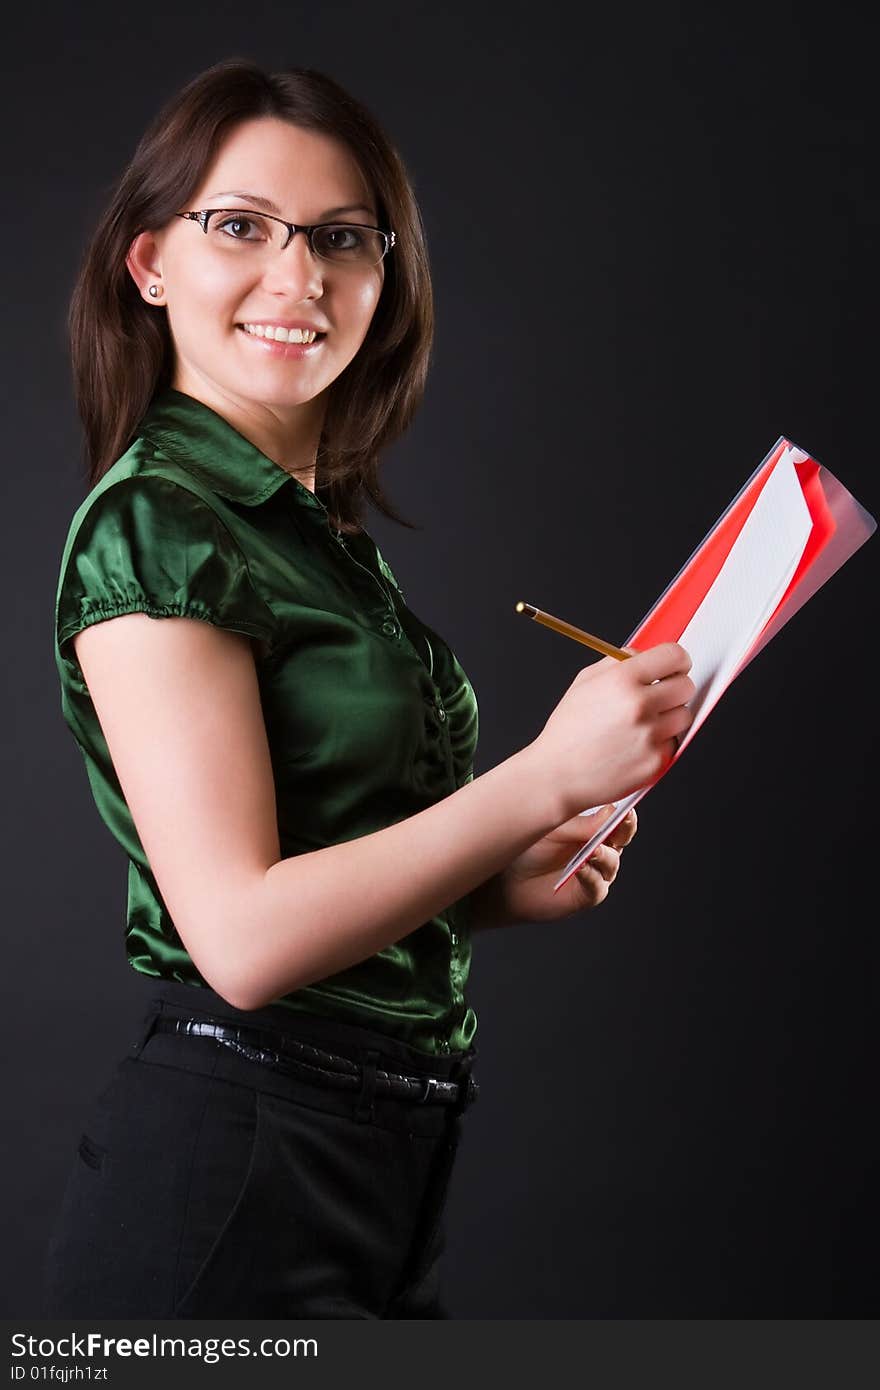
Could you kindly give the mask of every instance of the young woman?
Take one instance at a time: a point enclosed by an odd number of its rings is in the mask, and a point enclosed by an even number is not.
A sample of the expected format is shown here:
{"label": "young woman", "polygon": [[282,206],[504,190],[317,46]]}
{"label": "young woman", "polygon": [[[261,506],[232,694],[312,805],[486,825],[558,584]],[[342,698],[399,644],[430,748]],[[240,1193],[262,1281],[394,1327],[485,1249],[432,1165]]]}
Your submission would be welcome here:
{"label": "young woman", "polygon": [[86,253],[70,312],[73,373],[90,461],[90,489],[71,522],[59,575],[55,636],[65,718],[82,751],[99,812],[129,858],[126,958],[154,982],[142,1027],[85,1121],[47,1255],[46,1316],[439,1318],[444,1205],[465,1109],[474,1098],[475,1015],[464,996],[474,929],[569,916],[604,900],[636,823],[633,813],[557,895],[551,889],[561,867],[602,820],[577,813],[625,795],[659,773],[690,720],[689,658],[677,643],[584,667],[532,743],[476,779],[477,710],[474,692],[450,647],[408,607],[396,578],[361,523],[365,498],[400,522],[377,482],[381,451],[404,431],[421,400],[432,338],[432,293],[421,218],[401,158],[368,112],[328,76],[306,68],[272,74],[233,60],[198,75],[155,118],[119,182]]}

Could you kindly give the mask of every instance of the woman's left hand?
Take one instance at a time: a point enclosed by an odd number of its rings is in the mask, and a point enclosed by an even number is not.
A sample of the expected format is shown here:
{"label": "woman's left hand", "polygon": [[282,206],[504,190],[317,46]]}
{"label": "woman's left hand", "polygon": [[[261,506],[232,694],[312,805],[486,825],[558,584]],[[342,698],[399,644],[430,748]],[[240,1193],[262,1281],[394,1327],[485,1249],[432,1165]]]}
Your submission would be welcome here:
{"label": "woman's left hand", "polygon": [[557,920],[596,906],[604,901],[618,873],[622,849],[631,841],[637,831],[637,815],[634,807],[588,859],[557,892],[553,893],[553,885],[562,869],[579,847],[584,845],[609,817],[613,808],[606,806],[590,817],[576,815],[549,833],[518,856],[497,875],[495,899],[500,916],[508,923]]}

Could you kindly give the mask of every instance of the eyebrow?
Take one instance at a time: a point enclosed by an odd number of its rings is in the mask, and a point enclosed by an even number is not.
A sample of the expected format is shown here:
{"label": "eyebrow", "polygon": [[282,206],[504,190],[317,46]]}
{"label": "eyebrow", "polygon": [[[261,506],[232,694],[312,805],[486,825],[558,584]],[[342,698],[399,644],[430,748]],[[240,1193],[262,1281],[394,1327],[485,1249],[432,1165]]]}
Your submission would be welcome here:
{"label": "eyebrow", "polygon": [[[242,198],[275,214],[281,216],[280,210],[274,202],[264,196],[242,191],[223,191],[208,196],[212,198],[229,197]],[[336,207],[325,211],[321,216],[321,220],[356,211],[364,211],[375,219],[377,215],[374,208],[361,204]]]}

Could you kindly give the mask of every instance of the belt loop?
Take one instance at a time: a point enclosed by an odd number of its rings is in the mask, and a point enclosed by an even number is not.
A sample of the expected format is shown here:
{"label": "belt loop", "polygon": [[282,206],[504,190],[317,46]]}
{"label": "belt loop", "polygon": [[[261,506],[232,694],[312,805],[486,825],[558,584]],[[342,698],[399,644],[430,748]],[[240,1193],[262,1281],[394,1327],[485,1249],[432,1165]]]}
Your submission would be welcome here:
{"label": "belt loop", "polygon": [[376,1085],[377,1064],[379,1056],[378,1050],[371,1050],[366,1052],[362,1067],[362,1083],[355,1109],[355,1118],[361,1122],[372,1121],[374,1116],[374,1100]]}
{"label": "belt loop", "polygon": [[476,1048],[471,1048],[454,1070],[455,1077],[459,1085],[459,1094],[450,1109],[457,1118],[476,1100],[479,1092],[478,1084],[473,1079],[471,1074],[476,1054]]}
{"label": "belt loop", "polygon": [[155,999],[150,1005],[144,1017],[141,1027],[141,1032],[129,1050],[129,1057],[137,1057],[154,1031],[155,1025],[162,1009],[162,1002]]}

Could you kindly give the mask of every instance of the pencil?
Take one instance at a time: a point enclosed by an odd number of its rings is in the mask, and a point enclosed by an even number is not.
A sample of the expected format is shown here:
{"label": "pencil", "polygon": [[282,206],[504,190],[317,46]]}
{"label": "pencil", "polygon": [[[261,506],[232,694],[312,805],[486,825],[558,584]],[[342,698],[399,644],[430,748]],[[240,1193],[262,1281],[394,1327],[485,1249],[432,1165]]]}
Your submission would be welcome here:
{"label": "pencil", "polygon": [[630,659],[633,653],[613,645],[570,624],[520,600],[515,607],[515,612],[522,613],[560,633],[584,644],[601,654],[620,660]]}

